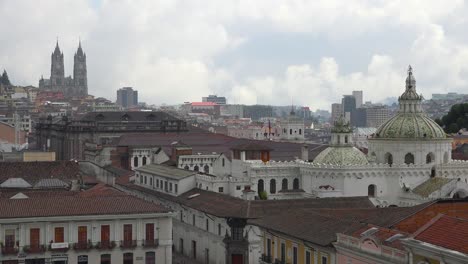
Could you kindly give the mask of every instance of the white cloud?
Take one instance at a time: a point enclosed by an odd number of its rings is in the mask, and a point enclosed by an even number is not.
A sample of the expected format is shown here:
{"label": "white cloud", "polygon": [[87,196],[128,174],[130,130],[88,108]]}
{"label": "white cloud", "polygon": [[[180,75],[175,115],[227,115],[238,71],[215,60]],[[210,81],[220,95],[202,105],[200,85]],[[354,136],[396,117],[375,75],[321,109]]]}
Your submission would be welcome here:
{"label": "white cloud", "polygon": [[[150,103],[167,103],[172,104],[198,100],[210,93],[226,95],[231,102],[253,104],[304,104],[316,108],[329,108],[329,104],[340,100],[342,94],[347,94],[356,89],[364,91],[365,99],[377,101],[389,96],[397,96],[402,92],[407,64],[414,64],[419,90],[427,96],[434,92],[457,91],[462,93],[468,83],[468,46],[464,38],[452,32],[464,32],[468,22],[465,18],[467,8],[462,0],[446,1],[429,0],[423,1],[326,0],[320,1],[290,0],[227,1],[180,1],[174,0],[104,1],[96,8],[87,1],[61,0],[47,0],[35,5],[29,1],[4,0],[0,2],[1,31],[0,66],[7,69],[12,80],[17,83],[37,85],[40,75],[49,76],[50,56],[58,35],[65,57],[66,73],[71,74],[73,57],[79,35],[83,40],[83,46],[88,56],[88,74],[90,93],[115,99],[115,90],[122,86],[132,86],[139,90],[141,99]],[[343,65],[353,65],[354,61],[345,61],[336,54],[323,54],[318,61],[284,63],[282,72],[257,76],[247,72],[254,72],[257,64],[239,66],[248,73],[239,76],[235,70],[219,63],[218,56],[234,50],[242,54],[242,45],[254,40],[261,31],[278,35],[301,34],[313,36],[317,42],[333,39],[337,49],[347,50],[349,40],[372,39],[373,34],[380,33],[375,42],[385,44],[385,50],[370,49],[368,43],[363,42],[360,48],[369,54],[368,68],[348,67],[345,72]],[[405,50],[393,49],[382,33],[396,28],[413,44]],[[287,49],[274,51],[285,55],[291,52]],[[248,53],[254,59],[256,54]]]}

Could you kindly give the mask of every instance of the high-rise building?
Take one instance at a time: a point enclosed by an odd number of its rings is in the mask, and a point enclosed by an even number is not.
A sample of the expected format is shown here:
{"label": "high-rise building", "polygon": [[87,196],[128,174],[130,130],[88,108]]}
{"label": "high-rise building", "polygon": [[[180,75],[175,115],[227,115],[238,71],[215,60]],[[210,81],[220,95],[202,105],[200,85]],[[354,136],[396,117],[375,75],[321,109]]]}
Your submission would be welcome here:
{"label": "high-rise building", "polygon": [[58,40],[55,49],[51,56],[51,74],[50,79],[44,79],[42,76],[39,82],[39,88],[45,90],[57,92],[62,92],[65,97],[71,97],[75,96],[82,97],[88,95],[87,77],[86,54],[83,52],[80,41],[77,51],[74,56],[74,62],[73,79],[71,76],[65,77],[64,64],[64,56],[59,47]]}
{"label": "high-rise building", "polygon": [[347,122],[351,122],[351,117],[353,113],[356,109],[356,98],[352,95],[344,95],[342,99],[343,114],[345,119]]}
{"label": "high-rise building", "polygon": [[210,102],[215,103],[219,105],[223,105],[227,103],[226,97],[219,97],[216,95],[210,95],[207,97],[202,97],[202,102]]}
{"label": "high-rise building", "polygon": [[367,127],[373,127],[377,128],[385,122],[391,117],[391,113],[389,108],[385,106],[374,106],[372,107],[366,108],[366,123]]}
{"label": "high-rise building", "polygon": [[132,87],[124,87],[118,90],[117,91],[117,99],[116,103],[121,106],[125,108],[133,107],[138,105],[138,92],[137,90],[133,90]]}
{"label": "high-rise building", "polygon": [[343,114],[343,109],[342,104],[338,103],[333,103],[332,106],[331,118],[331,122],[334,124]]}
{"label": "high-rise building", "polygon": [[363,101],[363,91],[353,91],[352,94],[355,98],[356,100],[356,108],[358,108],[362,107]]}

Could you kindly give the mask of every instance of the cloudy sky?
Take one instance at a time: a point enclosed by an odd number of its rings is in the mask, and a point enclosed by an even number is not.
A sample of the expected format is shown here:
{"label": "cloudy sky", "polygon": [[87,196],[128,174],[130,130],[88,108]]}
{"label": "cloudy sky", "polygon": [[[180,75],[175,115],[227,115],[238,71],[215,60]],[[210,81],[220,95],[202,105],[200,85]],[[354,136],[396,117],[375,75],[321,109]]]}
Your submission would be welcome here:
{"label": "cloudy sky", "polygon": [[418,85],[418,91],[428,98],[434,93],[457,92],[468,93],[468,6],[463,0],[420,1],[360,0],[254,0],[141,0],[113,1],[43,0],[39,1],[21,0],[0,0],[0,68],[6,68],[13,83],[21,85],[37,85],[41,75],[50,77],[50,58],[57,36],[65,57],[66,75],[72,74],[73,55],[77,48],[79,36],[87,56],[89,93],[115,100],[115,90],[123,86],[132,86],[139,90],[140,100],[153,104],[177,104],[187,101],[200,101],[202,96],[213,94],[228,97],[229,103],[289,105],[292,101],[297,105],[306,105],[314,109],[329,109],[332,102],[339,101],[342,94],[349,94],[353,90],[364,90],[364,100],[378,101],[401,94],[408,64],[413,66]]}

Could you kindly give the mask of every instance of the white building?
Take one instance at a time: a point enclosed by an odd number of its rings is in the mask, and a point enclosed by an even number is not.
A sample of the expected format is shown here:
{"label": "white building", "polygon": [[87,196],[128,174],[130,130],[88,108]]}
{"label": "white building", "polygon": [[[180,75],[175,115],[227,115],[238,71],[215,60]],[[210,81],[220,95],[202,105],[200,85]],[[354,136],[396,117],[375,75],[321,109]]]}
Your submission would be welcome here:
{"label": "white building", "polygon": [[304,140],[304,128],[305,128],[304,124],[304,120],[297,116],[296,115],[294,109],[292,109],[287,119],[280,121],[280,126],[282,130],[280,135],[279,135],[281,139],[293,141],[294,140]]}
{"label": "white building", "polygon": [[12,193],[10,198],[0,197],[0,234],[2,245],[0,259],[3,263],[52,263],[56,264],[69,263],[73,264],[98,263],[148,263],[172,263],[172,213],[162,206],[142,200],[110,188],[111,190],[102,190],[79,192],[58,192],[54,194],[48,192],[43,194],[32,191],[21,193]]}

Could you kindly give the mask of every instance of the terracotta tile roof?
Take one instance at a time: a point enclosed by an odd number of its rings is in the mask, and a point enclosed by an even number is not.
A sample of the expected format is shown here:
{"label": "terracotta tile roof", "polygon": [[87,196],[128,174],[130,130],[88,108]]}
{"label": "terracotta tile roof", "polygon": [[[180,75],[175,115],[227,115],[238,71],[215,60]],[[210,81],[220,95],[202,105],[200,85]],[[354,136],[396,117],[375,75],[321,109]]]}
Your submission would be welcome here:
{"label": "terracotta tile roof", "polygon": [[456,218],[443,215],[439,215],[426,225],[419,230],[414,234],[414,239],[428,243],[445,248],[451,250],[457,251],[468,255],[468,245],[467,241],[468,237],[468,219]]}
{"label": "terracotta tile roof", "polygon": [[23,199],[18,199],[0,198],[0,219],[11,218],[45,217],[56,216],[102,215],[131,214],[158,213],[169,212],[163,206],[128,195],[112,196],[91,196],[85,197],[78,195],[72,196],[63,196],[59,199],[55,196],[48,196]]}
{"label": "terracotta tile roof", "polygon": [[[301,149],[304,144],[300,143],[288,142],[262,141],[236,138],[225,135],[212,133],[206,131],[196,130],[189,130],[188,132],[182,133],[153,133],[151,134],[135,133],[123,135],[113,143],[119,146],[129,146],[138,147],[145,146],[162,147],[164,151],[169,155],[172,151],[172,143],[181,141],[193,148],[193,153],[212,154],[213,152],[220,153],[224,153],[229,159],[231,155],[231,149],[236,146],[253,143],[272,149],[270,156],[272,160],[282,161],[289,160],[293,160],[297,157],[301,157]],[[309,151],[309,159],[312,159],[329,146],[318,144],[307,144]]]}
{"label": "terracotta tile roof", "polygon": [[68,183],[79,178],[80,170],[78,163],[71,161],[56,161],[52,162],[0,162],[0,184],[10,178],[21,178],[33,186],[42,179],[58,179]]}

